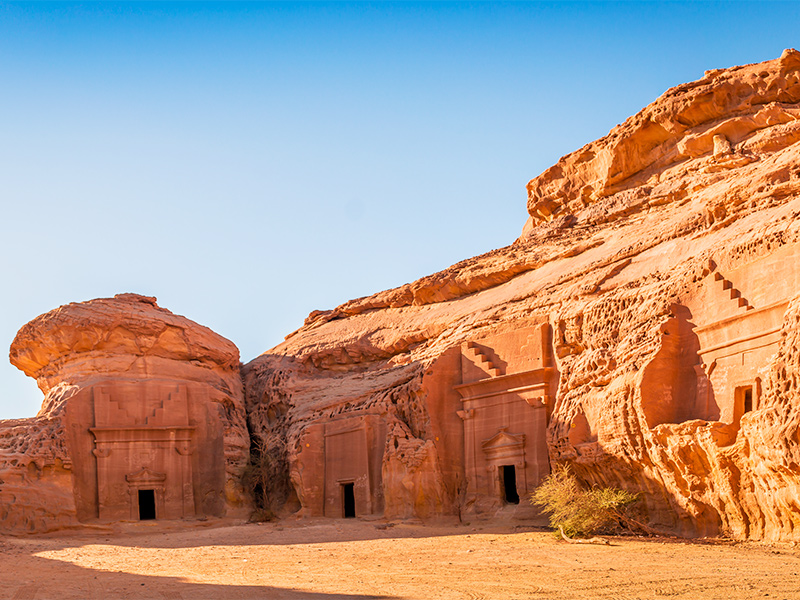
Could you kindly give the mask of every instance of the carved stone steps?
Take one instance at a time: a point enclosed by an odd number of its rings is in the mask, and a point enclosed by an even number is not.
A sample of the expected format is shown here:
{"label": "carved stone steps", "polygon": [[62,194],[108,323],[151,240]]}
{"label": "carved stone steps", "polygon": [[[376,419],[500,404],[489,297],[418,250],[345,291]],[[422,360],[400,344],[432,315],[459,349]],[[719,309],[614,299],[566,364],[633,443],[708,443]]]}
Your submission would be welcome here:
{"label": "carved stone steps", "polygon": [[743,297],[740,291],[734,287],[732,282],[724,277],[721,273],[715,271],[714,276],[715,281],[720,282],[722,291],[729,291],[728,296],[730,300],[736,300],[737,306],[742,313],[753,309],[754,308],[747,299]]}
{"label": "carved stone steps", "polygon": [[494,365],[492,361],[482,352],[475,342],[467,342],[465,354],[481,369],[492,377],[504,375],[504,371],[500,368]]}

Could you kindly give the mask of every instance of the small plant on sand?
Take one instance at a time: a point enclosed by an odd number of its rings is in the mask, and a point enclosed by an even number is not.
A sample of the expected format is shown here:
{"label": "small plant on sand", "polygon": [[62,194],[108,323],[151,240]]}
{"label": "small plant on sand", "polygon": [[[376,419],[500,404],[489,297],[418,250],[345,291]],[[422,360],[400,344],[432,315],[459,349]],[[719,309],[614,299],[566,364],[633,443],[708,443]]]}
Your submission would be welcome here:
{"label": "small plant on sand", "polygon": [[612,488],[599,488],[583,489],[567,465],[561,465],[556,468],[533,493],[530,498],[532,503],[541,507],[548,513],[551,526],[568,538],[585,538],[616,525],[629,528],[632,522],[625,513],[626,507],[638,499],[638,495],[623,490]]}

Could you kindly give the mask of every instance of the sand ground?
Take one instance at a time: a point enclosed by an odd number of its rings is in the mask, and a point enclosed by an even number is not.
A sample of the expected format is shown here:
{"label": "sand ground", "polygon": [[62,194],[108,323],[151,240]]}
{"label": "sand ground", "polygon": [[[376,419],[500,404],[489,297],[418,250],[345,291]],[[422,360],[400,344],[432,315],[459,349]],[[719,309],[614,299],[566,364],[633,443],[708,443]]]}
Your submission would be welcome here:
{"label": "sand ground", "polygon": [[222,527],[210,522],[190,526],[160,523],[132,524],[114,532],[72,533],[46,537],[0,537],[0,598],[21,600],[116,599],[216,599],[359,600],[374,599],[607,599],[622,600],[676,598],[733,600],[759,598],[800,600],[800,546],[656,541],[634,538],[610,538],[611,546],[569,544],[556,540],[550,533],[528,527],[474,525],[428,526],[344,520],[311,520],[264,524],[241,524]]}

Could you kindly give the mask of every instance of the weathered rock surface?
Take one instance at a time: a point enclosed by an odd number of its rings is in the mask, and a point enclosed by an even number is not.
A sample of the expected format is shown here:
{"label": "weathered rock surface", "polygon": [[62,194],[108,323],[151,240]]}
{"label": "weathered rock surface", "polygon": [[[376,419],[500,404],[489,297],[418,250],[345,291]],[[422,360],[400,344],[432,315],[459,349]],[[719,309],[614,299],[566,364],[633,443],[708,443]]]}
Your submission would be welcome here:
{"label": "weathered rock surface", "polygon": [[185,377],[191,380],[213,380],[215,386],[224,389],[230,376],[239,367],[239,353],[235,345],[208,329],[158,306],[155,298],[131,294],[118,294],[113,298],[68,304],[38,317],[20,329],[10,349],[10,361],[29,376],[33,377],[46,395],[53,386],[66,382],[78,384],[112,372],[122,372],[142,376],[176,375],[175,369],[181,370],[177,378]]}
{"label": "weathered rock surface", "polygon": [[273,511],[339,517],[373,515],[394,518],[525,518],[533,515],[526,499],[555,462],[568,463],[587,484],[612,485],[642,493],[641,516],[651,527],[690,536],[726,534],[741,539],[800,540],[800,53],[789,49],[776,61],[707,72],[702,79],[674,88],[602,138],[569,155],[528,184],[528,221],[514,243],[409,284],[314,314],[283,343],[241,368],[235,346],[207,329],[157,306],[154,299],[130,294],[65,306],[24,325],[11,347],[11,362],[37,380],[46,397],[37,418],[0,422],[0,528],[43,532],[84,522],[145,518],[186,518],[247,512],[241,481],[250,446],[267,454],[265,463],[275,476],[269,490]]}
{"label": "weathered rock surface", "polygon": [[289,491],[273,500],[308,513],[341,516],[351,510],[394,517],[525,515],[525,500],[513,505],[514,487],[523,496],[544,476],[547,461],[568,462],[588,484],[614,485],[643,493],[643,517],[654,527],[689,535],[728,534],[738,538],[800,540],[800,396],[797,391],[800,266],[800,53],[789,49],[776,61],[708,72],[700,80],[676,87],[602,138],[569,155],[528,184],[528,220],[517,242],[410,284],[310,315],[302,329],[244,367],[250,429],[284,462]]}
{"label": "weathered rock surface", "polygon": [[37,381],[46,398],[36,418],[0,422],[0,527],[14,530],[45,531],[88,522],[138,518],[139,489],[152,490],[151,501],[159,518],[180,518],[246,511],[248,502],[241,485],[241,474],[249,456],[249,437],[246,428],[238,349],[232,343],[208,329],[158,306],[155,298],[123,293],[111,298],[66,305],[32,320],[20,330],[10,349],[11,362]]}

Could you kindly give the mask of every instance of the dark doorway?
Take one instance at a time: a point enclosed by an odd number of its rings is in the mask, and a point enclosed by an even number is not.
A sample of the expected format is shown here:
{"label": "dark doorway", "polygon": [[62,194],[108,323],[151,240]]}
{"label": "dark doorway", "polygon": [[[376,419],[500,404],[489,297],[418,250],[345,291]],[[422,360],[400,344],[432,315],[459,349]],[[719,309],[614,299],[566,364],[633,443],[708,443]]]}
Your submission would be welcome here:
{"label": "dark doorway", "polygon": [[504,498],[505,502],[512,504],[519,504],[519,497],[516,486],[516,474],[514,465],[504,465],[501,469],[501,475]]}
{"label": "dark doorway", "polygon": [[138,492],[139,514],[140,520],[152,520],[156,518],[155,495],[154,490],[150,489],[140,489]]}
{"label": "dark doorway", "polygon": [[343,483],[342,486],[343,508],[343,518],[355,518],[356,516],[354,490],[354,483]]}
{"label": "dark doorway", "polygon": [[753,387],[745,388],[743,395],[744,403],[743,410],[744,414],[753,410]]}

